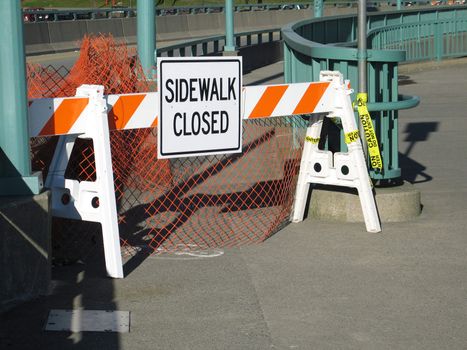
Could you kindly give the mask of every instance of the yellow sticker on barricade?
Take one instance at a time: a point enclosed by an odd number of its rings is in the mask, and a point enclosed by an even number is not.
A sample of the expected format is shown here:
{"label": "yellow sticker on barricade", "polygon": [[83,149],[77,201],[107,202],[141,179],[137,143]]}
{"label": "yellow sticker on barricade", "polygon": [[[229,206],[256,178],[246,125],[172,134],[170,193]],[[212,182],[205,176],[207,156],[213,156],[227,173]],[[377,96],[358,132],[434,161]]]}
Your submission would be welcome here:
{"label": "yellow sticker on barricade", "polygon": [[311,142],[313,144],[318,144],[320,139],[321,138],[313,138],[309,136],[306,136],[305,140],[308,142]]}
{"label": "yellow sticker on barricade", "polygon": [[365,136],[367,143],[370,160],[370,164],[373,169],[378,170],[382,170],[383,166],[380,152],[376,136],[371,119],[367,106],[367,98],[368,98],[366,93],[357,93],[357,108],[358,112],[363,128]]}
{"label": "yellow sticker on barricade", "polygon": [[359,132],[360,131],[356,130],[344,134],[345,139],[345,143],[348,144],[349,144],[358,140],[359,138]]}

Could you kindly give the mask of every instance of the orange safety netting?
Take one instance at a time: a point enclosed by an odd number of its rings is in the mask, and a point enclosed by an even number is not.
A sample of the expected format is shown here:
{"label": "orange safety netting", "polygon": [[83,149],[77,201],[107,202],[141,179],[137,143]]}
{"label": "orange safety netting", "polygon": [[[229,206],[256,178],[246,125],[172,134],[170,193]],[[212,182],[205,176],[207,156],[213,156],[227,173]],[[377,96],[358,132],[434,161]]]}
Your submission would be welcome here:
{"label": "orange safety netting", "polygon": [[[111,146],[121,243],[127,252],[145,251],[149,253],[183,249],[187,247],[198,247],[202,248],[234,246],[263,241],[289,221],[306,124],[302,118],[283,117],[245,121],[243,127],[243,154],[222,155],[161,160],[157,159],[157,129],[140,129],[111,132]],[[106,94],[155,91],[154,84],[143,79],[144,75],[134,52],[107,35],[83,39],[79,59],[70,71],[35,65],[27,65],[29,98],[73,96],[77,87],[83,84],[104,85]],[[53,230],[55,252],[64,259],[77,258],[89,250],[89,246],[94,244],[99,233],[99,225],[64,219],[55,219]],[[95,172],[92,140],[77,139],[66,173],[67,178],[91,181],[95,180]],[[51,160],[57,137],[32,139],[32,153],[33,167],[46,173]]]}

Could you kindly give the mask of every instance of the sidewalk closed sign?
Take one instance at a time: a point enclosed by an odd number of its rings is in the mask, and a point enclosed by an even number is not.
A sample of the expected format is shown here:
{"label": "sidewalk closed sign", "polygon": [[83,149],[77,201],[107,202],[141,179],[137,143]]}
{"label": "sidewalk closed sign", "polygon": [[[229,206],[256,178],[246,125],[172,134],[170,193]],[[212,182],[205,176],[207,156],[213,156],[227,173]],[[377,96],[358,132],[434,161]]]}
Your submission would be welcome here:
{"label": "sidewalk closed sign", "polygon": [[242,144],[241,95],[242,80],[242,64],[241,57],[203,57],[197,58],[157,58],[159,102],[158,145],[158,158],[168,158],[231,153],[241,152]]}

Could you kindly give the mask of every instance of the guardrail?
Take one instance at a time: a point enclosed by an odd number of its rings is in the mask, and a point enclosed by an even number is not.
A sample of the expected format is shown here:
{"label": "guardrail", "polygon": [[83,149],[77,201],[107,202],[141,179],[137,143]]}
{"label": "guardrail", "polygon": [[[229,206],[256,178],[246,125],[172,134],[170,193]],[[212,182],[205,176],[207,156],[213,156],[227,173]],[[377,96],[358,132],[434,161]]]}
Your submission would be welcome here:
{"label": "guardrail", "polygon": [[[58,9],[49,10],[45,9],[41,10],[33,10],[23,9],[24,20],[32,22],[41,21],[54,21],[67,20],[90,19],[128,18],[136,16],[136,8],[102,8],[98,9],[92,8],[88,9],[71,9],[57,10]],[[194,6],[160,7],[156,8],[156,15],[159,16],[189,14],[212,13],[224,12],[224,5],[198,5]],[[253,11],[285,10],[300,9],[305,9],[311,7],[310,3],[298,3],[274,4],[242,4],[234,6],[234,12]],[[351,6],[350,1],[347,6]]]}
{"label": "guardrail", "polygon": [[[371,173],[373,179],[384,181],[393,181],[400,177],[401,173],[398,156],[398,110],[414,107],[419,103],[419,98],[410,96],[399,96],[398,91],[398,63],[422,60],[437,60],[448,57],[462,56],[467,54],[467,7],[440,7],[430,9],[395,11],[369,15],[367,25],[369,30],[368,71],[368,82],[369,108],[381,147],[383,162],[383,172]],[[355,41],[357,34],[357,17],[352,15],[302,21],[283,27],[284,49],[284,70],[286,82],[298,82],[308,80],[316,80],[321,70],[340,70],[355,88],[358,84],[358,54]],[[339,149],[345,152],[346,148],[342,135]]]}
{"label": "guardrail", "polygon": [[[157,55],[162,57],[166,56],[171,57],[178,56],[182,57],[189,56],[205,56],[216,55],[221,53],[225,44],[225,35],[217,35],[205,38],[194,40],[157,49]],[[240,50],[243,48],[253,45],[259,45],[279,41],[282,39],[281,32],[281,28],[271,28],[273,29],[260,30],[237,33],[235,35],[236,48]]]}
{"label": "guardrail", "polygon": [[[90,20],[34,22],[24,24],[24,38],[27,55],[36,55],[54,53],[75,50],[79,50],[79,43],[85,35],[96,35],[100,33],[109,33],[115,38],[123,41],[129,45],[136,45],[136,17],[129,18],[113,18],[105,20]],[[210,14],[167,16],[157,18],[157,30],[156,39],[158,48],[166,41],[178,42],[186,40],[195,40],[225,33],[224,13],[211,13]],[[235,24],[237,32],[254,31],[260,29],[264,32],[272,28],[279,28],[288,23],[301,19],[311,18],[312,10],[289,10],[287,11],[275,11],[241,12],[235,13]],[[335,12],[347,12],[340,9],[336,9]]]}
{"label": "guardrail", "polygon": [[[282,44],[281,28],[274,28],[260,30],[243,32],[235,34],[236,49],[243,58],[243,72],[245,73],[250,71],[282,60],[283,55]],[[160,48],[157,48],[157,56],[162,57],[208,56],[217,56],[222,55],[225,39],[225,35],[217,35]]]}
{"label": "guardrail", "polygon": [[[116,8],[97,8],[75,9],[23,9],[23,16],[26,21],[32,22],[89,19],[129,18],[136,16],[136,8],[114,7]],[[234,11],[238,12],[249,11],[271,11],[280,10],[307,9],[313,7],[313,0],[308,2],[293,2],[282,4],[275,3],[255,4],[240,4],[234,6]],[[197,5],[195,6],[156,7],[156,16],[188,14],[215,13],[224,11],[224,5]],[[344,1],[333,0],[324,2],[324,6],[329,7],[338,7],[342,8],[349,7],[357,7],[358,0]],[[375,0],[366,2],[369,10],[376,8],[387,6],[396,6],[396,0]],[[425,6],[430,4],[430,0],[415,0],[411,1],[402,1],[402,6]]]}
{"label": "guardrail", "polygon": [[460,57],[467,55],[467,18],[462,19],[429,21],[425,21],[395,25],[374,29],[369,32],[368,39],[368,43],[372,48],[382,50],[402,50],[406,51],[406,62],[411,62],[425,60],[440,60],[444,58]]}

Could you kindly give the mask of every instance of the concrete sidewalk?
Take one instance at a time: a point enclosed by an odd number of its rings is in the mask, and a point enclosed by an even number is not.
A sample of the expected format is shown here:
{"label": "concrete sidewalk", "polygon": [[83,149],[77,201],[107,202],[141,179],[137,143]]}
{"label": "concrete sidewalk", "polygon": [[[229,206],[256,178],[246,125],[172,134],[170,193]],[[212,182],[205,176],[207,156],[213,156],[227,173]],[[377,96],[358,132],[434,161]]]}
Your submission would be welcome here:
{"label": "concrete sidewalk", "polygon": [[[91,261],[53,269],[54,287],[50,296],[28,303],[0,316],[0,349],[321,349],[465,349],[467,345],[467,183],[467,107],[467,61],[448,61],[442,65],[403,67],[401,93],[421,96],[421,106],[400,113],[400,151],[404,177],[422,191],[423,213],[411,222],[384,224],[382,234],[367,234],[363,224],[344,224],[307,220],[299,224],[291,224],[262,244],[238,249],[214,250],[205,257],[187,256],[164,256],[147,258],[122,281],[104,278],[103,261]],[[131,310],[131,332],[123,334],[47,332],[43,330],[49,309],[80,309]],[[245,76],[245,84],[261,81],[281,82],[280,63]]]}

